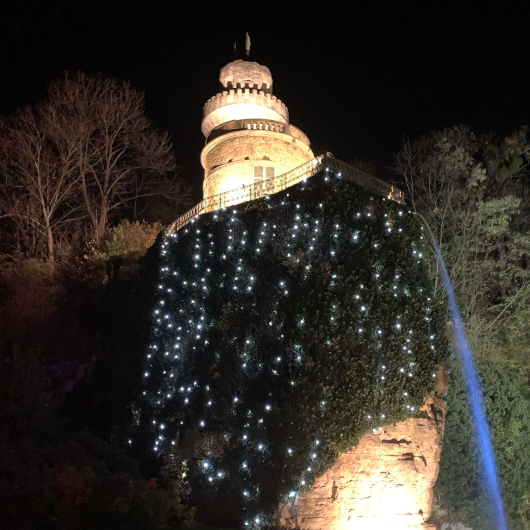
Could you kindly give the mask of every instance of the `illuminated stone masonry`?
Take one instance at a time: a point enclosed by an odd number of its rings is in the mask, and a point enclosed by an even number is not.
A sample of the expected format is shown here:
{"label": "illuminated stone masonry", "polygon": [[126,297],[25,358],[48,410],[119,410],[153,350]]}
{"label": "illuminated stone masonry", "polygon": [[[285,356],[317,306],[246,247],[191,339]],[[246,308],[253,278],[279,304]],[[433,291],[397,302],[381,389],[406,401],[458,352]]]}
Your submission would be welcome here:
{"label": "illuminated stone masonry", "polygon": [[306,180],[323,171],[332,172],[378,195],[402,204],[404,203],[404,195],[401,190],[362,171],[337,159],[328,153],[317,157],[281,175],[248,186],[244,185],[225,192],[207,197],[176,220],[170,227],[168,232],[172,233],[179,230],[200,215],[246,202],[268,196],[273,193],[277,193]]}
{"label": "illuminated stone masonry", "polygon": [[236,60],[221,69],[219,80],[223,89],[222,92],[209,99],[204,106],[201,130],[206,138],[206,144],[201,154],[201,163],[204,169],[203,197],[206,198],[244,186],[248,186],[287,172],[314,158],[308,137],[300,130],[289,124],[289,114],[286,105],[272,94],[272,77],[268,68],[255,62]]}

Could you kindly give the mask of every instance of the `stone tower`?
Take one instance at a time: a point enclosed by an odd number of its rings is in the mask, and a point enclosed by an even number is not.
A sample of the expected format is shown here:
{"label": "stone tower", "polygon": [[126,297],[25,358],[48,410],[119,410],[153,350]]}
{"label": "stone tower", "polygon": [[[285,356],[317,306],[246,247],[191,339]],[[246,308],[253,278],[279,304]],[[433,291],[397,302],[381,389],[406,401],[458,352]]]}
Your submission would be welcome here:
{"label": "stone tower", "polygon": [[240,59],[229,63],[221,69],[219,78],[222,91],[208,100],[203,109],[202,131],[206,139],[206,144],[201,154],[201,163],[204,169],[203,199],[225,192],[233,190],[280,175],[313,159],[314,157],[308,137],[299,129],[289,124],[288,110],[284,103],[272,94],[272,77],[268,68],[257,63]]}

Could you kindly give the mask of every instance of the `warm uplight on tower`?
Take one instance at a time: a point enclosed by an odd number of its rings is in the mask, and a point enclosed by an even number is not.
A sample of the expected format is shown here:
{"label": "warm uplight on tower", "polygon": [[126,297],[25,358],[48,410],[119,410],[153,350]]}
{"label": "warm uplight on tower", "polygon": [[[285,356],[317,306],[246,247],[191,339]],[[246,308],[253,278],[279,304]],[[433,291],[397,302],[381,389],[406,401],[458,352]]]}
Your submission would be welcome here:
{"label": "warm uplight on tower", "polygon": [[203,186],[204,198],[233,190],[240,190],[244,186],[256,184],[285,173],[313,159],[309,140],[303,132],[289,124],[289,114],[286,106],[272,94],[272,77],[268,68],[255,62],[236,60],[221,68],[219,79],[223,90],[208,100],[203,109],[202,131],[207,140],[206,144],[201,154],[201,162],[205,172]]}

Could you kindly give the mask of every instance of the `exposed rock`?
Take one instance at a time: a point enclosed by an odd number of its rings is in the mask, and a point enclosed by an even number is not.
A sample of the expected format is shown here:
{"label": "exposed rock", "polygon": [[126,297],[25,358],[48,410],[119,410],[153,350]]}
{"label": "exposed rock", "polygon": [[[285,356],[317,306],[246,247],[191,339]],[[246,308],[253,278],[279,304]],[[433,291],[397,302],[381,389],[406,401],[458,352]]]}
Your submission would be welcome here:
{"label": "exposed rock", "polygon": [[[437,397],[428,397],[416,417],[384,428],[374,433],[366,434],[355,448],[348,452],[340,454],[335,464],[323,475],[317,479],[309,491],[300,494],[297,501],[288,503],[280,507],[280,523],[286,528],[298,528],[305,530],[395,530],[403,529],[416,530],[435,530],[435,526],[426,524],[431,512],[433,488],[438,475],[444,425],[445,402]],[[439,373],[440,386],[443,386],[443,374]]]}

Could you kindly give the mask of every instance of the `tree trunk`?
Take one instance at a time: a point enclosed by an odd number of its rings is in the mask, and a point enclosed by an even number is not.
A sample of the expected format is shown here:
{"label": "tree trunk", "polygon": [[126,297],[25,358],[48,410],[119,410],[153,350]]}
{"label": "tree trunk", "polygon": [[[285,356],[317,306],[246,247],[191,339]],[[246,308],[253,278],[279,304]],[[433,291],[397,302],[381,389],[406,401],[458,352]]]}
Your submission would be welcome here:
{"label": "tree trunk", "polygon": [[85,169],[82,166],[80,169],[81,177],[80,181],[81,185],[81,188],[87,211],[93,226],[93,237],[97,238],[98,221],[96,209],[92,207],[92,204],[89,195]]}
{"label": "tree trunk", "polygon": [[98,241],[105,233],[107,221],[107,203],[105,195],[101,202],[101,210],[97,226],[96,227],[96,232],[95,237]]}
{"label": "tree trunk", "polygon": [[47,243],[48,257],[48,261],[49,263],[53,268],[54,264],[54,247],[53,234],[51,226],[48,218],[46,218]]}

